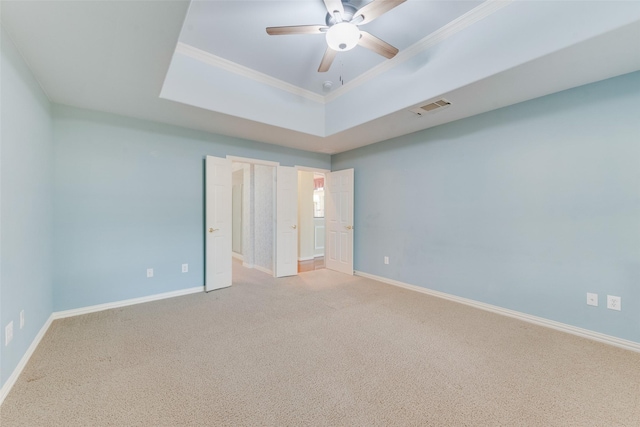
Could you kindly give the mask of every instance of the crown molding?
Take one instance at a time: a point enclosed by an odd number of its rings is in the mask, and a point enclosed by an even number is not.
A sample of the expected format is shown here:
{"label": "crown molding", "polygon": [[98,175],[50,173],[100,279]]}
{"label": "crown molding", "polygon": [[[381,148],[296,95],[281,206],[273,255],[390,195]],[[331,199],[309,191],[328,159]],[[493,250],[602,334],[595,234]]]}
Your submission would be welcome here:
{"label": "crown molding", "polygon": [[236,63],[215,55],[182,42],[178,42],[176,48],[175,52],[207,64],[255,81],[308,99],[323,104],[325,103],[325,97],[321,95],[273,77]]}
{"label": "crown molding", "polygon": [[345,85],[338,88],[325,96],[316,93],[265,74],[215,55],[182,42],[178,42],[175,52],[210,65],[290,93],[324,104],[332,101],[361,85],[373,79],[439,43],[514,2],[516,0],[486,0],[475,8],[445,25],[399,53],[393,58],[385,61],[358,76]]}

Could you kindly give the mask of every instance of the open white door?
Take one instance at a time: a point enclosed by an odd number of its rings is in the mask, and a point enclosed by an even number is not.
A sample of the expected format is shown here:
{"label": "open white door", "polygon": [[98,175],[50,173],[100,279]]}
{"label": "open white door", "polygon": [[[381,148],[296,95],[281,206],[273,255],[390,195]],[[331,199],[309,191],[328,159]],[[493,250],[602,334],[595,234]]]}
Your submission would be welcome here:
{"label": "open white door", "polygon": [[206,156],[206,200],[205,261],[205,290],[208,292],[213,290],[231,286],[232,280],[232,183],[231,161],[227,159]]}
{"label": "open white door", "polygon": [[298,173],[296,168],[291,167],[277,166],[277,195],[276,193],[277,205],[276,214],[277,220],[276,243],[276,277],[280,277],[296,275],[298,270],[297,264],[298,244],[297,215],[298,202],[297,198],[298,186],[297,181]]}
{"label": "open white door", "polygon": [[325,250],[325,258],[326,268],[348,274],[353,276],[353,230],[354,168],[341,171],[326,173],[325,196],[325,225],[326,229]]}

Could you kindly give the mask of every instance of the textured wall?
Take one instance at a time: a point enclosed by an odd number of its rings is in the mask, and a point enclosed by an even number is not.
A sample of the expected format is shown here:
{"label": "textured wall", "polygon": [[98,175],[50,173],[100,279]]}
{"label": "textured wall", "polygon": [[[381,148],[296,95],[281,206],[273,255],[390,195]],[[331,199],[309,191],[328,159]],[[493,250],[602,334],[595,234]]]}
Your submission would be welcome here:
{"label": "textured wall", "polygon": [[274,253],[275,225],[274,221],[275,217],[275,184],[274,180],[275,172],[275,168],[271,166],[258,165],[254,165],[255,202],[254,207],[254,249],[255,265],[273,272],[274,266]]}
{"label": "textured wall", "polygon": [[[640,71],[540,98],[331,157],[333,170],[355,167],[355,269],[365,272],[640,342],[640,93]],[[606,310],[606,294],[622,296],[622,311]],[[586,306],[586,292],[599,293],[600,307]],[[383,265],[383,256],[390,256],[390,265]]]}
{"label": "textured wall", "polygon": [[305,260],[310,259],[314,257],[314,236],[315,232],[314,227],[314,206],[313,202],[314,180],[314,173],[307,171],[298,171],[298,258]]}
{"label": "textured wall", "polygon": [[243,239],[242,245],[243,249],[243,263],[247,266],[252,267],[255,261],[254,250],[254,235],[255,231],[254,222],[254,176],[253,165],[249,164],[243,164],[243,232],[242,230]]}
{"label": "textured wall", "polygon": [[242,230],[243,224],[242,222],[243,214],[242,210],[243,206],[243,191],[244,171],[242,169],[232,172],[232,202],[233,206],[232,213],[232,249],[234,253],[242,254]]}

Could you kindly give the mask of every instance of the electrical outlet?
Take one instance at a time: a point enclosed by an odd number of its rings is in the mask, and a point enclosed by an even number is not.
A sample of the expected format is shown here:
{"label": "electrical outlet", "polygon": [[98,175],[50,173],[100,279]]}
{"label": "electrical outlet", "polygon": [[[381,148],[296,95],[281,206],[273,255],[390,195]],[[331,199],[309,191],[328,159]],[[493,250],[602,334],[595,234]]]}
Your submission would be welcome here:
{"label": "electrical outlet", "polygon": [[592,293],[587,293],[587,305],[594,306],[598,306],[598,294]]}
{"label": "electrical outlet", "polygon": [[25,321],[24,310],[21,310],[20,313],[20,329],[23,329]]}
{"label": "electrical outlet", "polygon": [[389,263],[389,258],[390,257],[386,256],[384,258],[384,264],[388,265]]}
{"label": "electrical outlet", "polygon": [[610,309],[620,311],[621,309],[621,297],[617,296],[615,296],[607,295],[607,308]]}
{"label": "electrical outlet", "polygon": [[153,268],[148,268],[147,271],[147,278],[152,278],[154,275]]}
{"label": "electrical outlet", "polygon": [[188,264],[184,263],[186,264],[182,264],[182,273],[187,273],[188,271]]}
{"label": "electrical outlet", "polygon": [[5,328],[5,346],[6,346],[12,341],[13,337],[13,321],[11,321]]}

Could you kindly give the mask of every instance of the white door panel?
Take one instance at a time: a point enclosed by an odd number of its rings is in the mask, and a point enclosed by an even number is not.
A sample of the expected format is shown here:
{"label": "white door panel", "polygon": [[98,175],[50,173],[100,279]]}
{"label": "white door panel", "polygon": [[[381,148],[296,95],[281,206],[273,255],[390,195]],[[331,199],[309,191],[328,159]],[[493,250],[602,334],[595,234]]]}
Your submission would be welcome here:
{"label": "white door panel", "polygon": [[353,236],[354,230],[353,221],[354,175],[353,168],[341,171],[326,173],[325,206],[326,245],[325,256],[326,268],[342,272],[346,274],[353,274]]}
{"label": "white door panel", "polygon": [[205,288],[207,292],[213,290],[231,286],[232,282],[232,256],[231,252],[232,236],[232,208],[231,185],[231,163],[228,159],[206,156],[206,215],[205,246],[206,250],[205,271]]}
{"label": "white door panel", "polygon": [[297,180],[298,176],[297,168],[292,167],[277,166],[277,207],[276,211],[277,221],[276,244],[276,277],[280,277],[297,275],[298,231],[297,226],[298,204],[297,198],[298,186]]}

